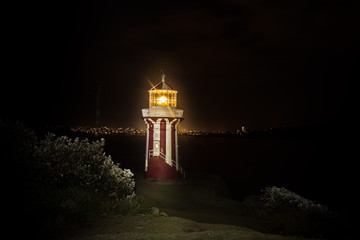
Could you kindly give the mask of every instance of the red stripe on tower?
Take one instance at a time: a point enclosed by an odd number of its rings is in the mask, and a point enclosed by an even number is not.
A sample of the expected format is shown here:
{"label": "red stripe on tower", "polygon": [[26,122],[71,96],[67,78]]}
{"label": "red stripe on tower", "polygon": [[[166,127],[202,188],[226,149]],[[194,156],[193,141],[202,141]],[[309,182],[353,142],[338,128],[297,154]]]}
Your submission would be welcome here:
{"label": "red stripe on tower", "polygon": [[177,122],[177,121],[176,119],[173,123],[172,121],[171,130],[171,148],[174,150],[171,152],[172,158],[175,162],[177,161],[176,157],[176,153],[175,138],[176,131],[175,130]]}
{"label": "red stripe on tower", "polygon": [[165,119],[162,119],[160,122],[160,152],[164,154],[166,157],[166,123]]}

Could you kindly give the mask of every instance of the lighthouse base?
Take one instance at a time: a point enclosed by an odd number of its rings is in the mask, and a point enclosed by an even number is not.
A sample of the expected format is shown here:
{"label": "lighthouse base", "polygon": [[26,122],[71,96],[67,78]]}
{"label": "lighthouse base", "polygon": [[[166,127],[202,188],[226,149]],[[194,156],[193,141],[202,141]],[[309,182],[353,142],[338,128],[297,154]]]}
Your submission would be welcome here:
{"label": "lighthouse base", "polygon": [[158,180],[163,180],[180,179],[184,177],[181,173],[181,172],[177,171],[176,168],[169,165],[162,159],[154,157],[148,159],[148,167],[146,172],[145,173],[145,178],[153,179]]}

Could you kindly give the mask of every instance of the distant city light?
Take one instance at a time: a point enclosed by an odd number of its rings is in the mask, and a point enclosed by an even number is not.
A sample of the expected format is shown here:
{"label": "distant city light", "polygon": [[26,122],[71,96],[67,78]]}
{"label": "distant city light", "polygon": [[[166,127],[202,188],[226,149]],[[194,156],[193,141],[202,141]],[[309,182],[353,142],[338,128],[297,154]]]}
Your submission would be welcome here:
{"label": "distant city light", "polygon": [[[114,128],[105,126],[99,127],[80,126],[80,127],[69,129],[74,132],[87,134],[94,135],[145,135],[147,130],[143,129],[131,128],[129,127],[125,128],[119,127],[121,128]],[[234,131],[208,130],[207,131],[201,130],[191,130],[183,129],[178,131],[178,134],[182,136],[200,136],[223,135],[232,135],[236,136],[245,135],[249,133],[243,125],[240,129]]]}
{"label": "distant city light", "polygon": [[145,129],[127,128],[113,128],[104,126],[102,127],[90,127],[82,126],[84,127],[71,128],[71,131],[75,132],[88,134],[95,135],[144,135],[146,134],[146,130]]}

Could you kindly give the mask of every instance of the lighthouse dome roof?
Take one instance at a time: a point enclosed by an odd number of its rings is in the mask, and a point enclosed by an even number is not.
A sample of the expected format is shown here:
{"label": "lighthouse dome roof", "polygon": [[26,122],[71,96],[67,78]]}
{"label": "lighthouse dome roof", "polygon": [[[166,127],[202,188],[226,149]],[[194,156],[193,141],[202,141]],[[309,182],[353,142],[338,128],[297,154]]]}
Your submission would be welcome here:
{"label": "lighthouse dome roof", "polygon": [[159,83],[155,85],[155,86],[150,89],[151,90],[176,90],[174,89],[168,84],[164,82],[159,82]]}
{"label": "lighthouse dome roof", "polygon": [[163,72],[161,76],[162,77],[162,81],[157,84],[150,89],[149,91],[156,90],[171,90],[176,91],[175,89],[170,86],[170,85],[165,82],[165,75]]}

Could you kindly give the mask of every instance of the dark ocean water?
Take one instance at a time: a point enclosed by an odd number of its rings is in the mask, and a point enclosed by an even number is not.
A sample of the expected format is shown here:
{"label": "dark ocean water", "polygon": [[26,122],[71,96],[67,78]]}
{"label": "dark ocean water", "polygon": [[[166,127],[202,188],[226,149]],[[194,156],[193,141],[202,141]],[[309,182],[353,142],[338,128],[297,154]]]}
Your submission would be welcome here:
{"label": "dark ocean water", "polygon": [[[349,204],[357,204],[356,196],[357,192],[356,182],[357,174],[356,162],[351,153],[351,146],[346,139],[326,137],[291,139],[248,139],[232,137],[179,136],[179,162],[188,174],[197,173],[208,173],[221,175],[226,182],[234,199],[240,200],[249,195],[260,194],[262,189],[268,186],[284,187],[306,198],[333,208],[339,209]],[[113,160],[120,163],[122,168],[130,168],[133,172],[140,173],[144,172],[145,146],[145,136],[105,136],[106,142],[105,152],[112,156]]]}

